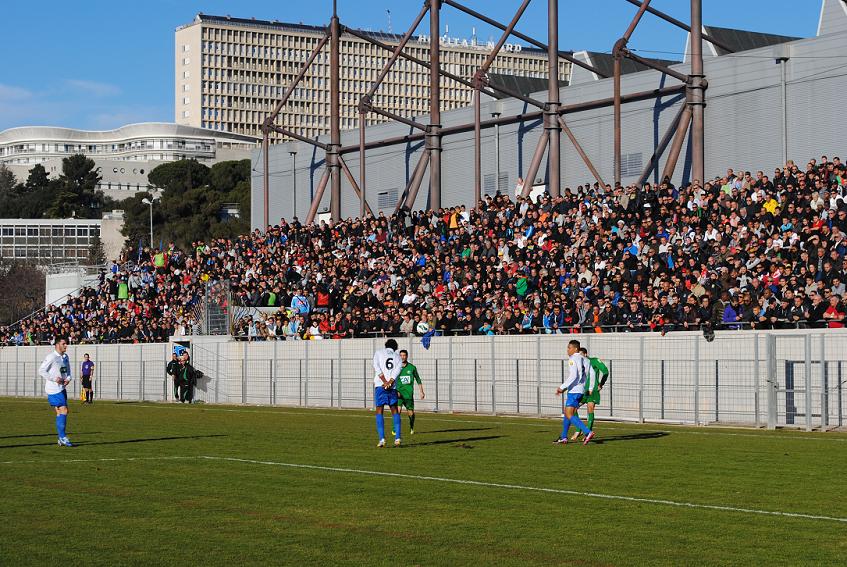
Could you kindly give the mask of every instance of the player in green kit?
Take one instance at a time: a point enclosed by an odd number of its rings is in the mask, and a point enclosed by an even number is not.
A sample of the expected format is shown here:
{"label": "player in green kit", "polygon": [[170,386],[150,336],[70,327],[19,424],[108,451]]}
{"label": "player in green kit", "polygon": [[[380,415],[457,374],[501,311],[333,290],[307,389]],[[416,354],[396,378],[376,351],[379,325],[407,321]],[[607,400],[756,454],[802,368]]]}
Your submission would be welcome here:
{"label": "player in green kit", "polygon": [[421,399],[425,399],[425,394],[417,368],[408,361],[408,353],[405,349],[398,352],[401,358],[402,366],[400,373],[397,379],[398,406],[402,409],[404,406],[407,410],[410,426],[410,434],[414,434],[415,417],[414,404],[414,384],[417,383],[419,387]]}
{"label": "player in green kit", "polygon": [[[589,357],[587,349],[583,347],[580,350],[581,354],[589,361],[590,367],[585,387],[585,393],[580,403],[587,405],[588,409],[588,416],[587,425],[589,429],[593,431],[593,427],[595,416],[594,414],[595,406],[600,403],[600,391],[609,377],[609,372],[608,368],[603,361],[596,357]],[[575,441],[581,434],[578,430],[570,439]]]}

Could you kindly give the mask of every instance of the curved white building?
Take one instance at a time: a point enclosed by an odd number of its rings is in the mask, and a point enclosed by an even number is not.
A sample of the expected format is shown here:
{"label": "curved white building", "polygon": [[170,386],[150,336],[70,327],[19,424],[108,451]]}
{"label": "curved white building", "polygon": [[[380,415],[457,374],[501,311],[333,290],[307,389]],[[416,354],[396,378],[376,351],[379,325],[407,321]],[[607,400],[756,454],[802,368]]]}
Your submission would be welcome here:
{"label": "curved white building", "polygon": [[208,165],[221,161],[248,158],[259,140],[250,136],[229,133],[170,123],[137,123],[106,131],[89,131],[58,127],[40,126],[15,127],[0,132],[0,163],[9,167],[20,181],[25,180],[30,169],[36,164],[42,164],[52,177],[61,174],[61,159],[76,154],[83,154],[93,159],[100,169],[102,190],[113,198],[124,198],[138,191],[148,191],[147,173],[161,163],[192,158]]}

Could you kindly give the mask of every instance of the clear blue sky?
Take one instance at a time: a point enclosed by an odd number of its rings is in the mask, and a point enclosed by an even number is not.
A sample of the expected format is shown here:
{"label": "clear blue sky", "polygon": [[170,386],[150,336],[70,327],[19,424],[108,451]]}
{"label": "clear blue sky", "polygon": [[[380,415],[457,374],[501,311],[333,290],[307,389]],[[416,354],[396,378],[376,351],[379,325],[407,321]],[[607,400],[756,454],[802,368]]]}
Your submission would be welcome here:
{"label": "clear blue sky", "polygon": [[[328,22],[332,0],[295,1],[291,0],[144,0],[139,2],[34,0],[3,2],[0,24],[3,52],[0,79],[0,129],[26,125],[51,125],[104,130],[134,121],[173,121],[173,51],[175,27],[191,21],[197,12],[322,25]],[[807,37],[815,35],[821,0],[704,0],[704,23],[711,25]],[[606,51],[622,34],[637,9],[623,0],[560,0],[560,49]],[[390,8],[393,32],[402,34],[422,5],[422,0],[338,0],[341,22],[352,27],[387,31]],[[656,57],[680,60],[686,33],[646,13],[629,46]],[[448,24],[451,36],[470,37],[474,25],[479,39],[497,38],[499,32],[447,6],[442,11],[442,25]],[[546,0],[532,0],[517,29],[546,42]],[[507,23],[520,3],[516,0],[464,0],[465,4]],[[651,5],[684,21],[689,21],[687,0],[654,0]]]}

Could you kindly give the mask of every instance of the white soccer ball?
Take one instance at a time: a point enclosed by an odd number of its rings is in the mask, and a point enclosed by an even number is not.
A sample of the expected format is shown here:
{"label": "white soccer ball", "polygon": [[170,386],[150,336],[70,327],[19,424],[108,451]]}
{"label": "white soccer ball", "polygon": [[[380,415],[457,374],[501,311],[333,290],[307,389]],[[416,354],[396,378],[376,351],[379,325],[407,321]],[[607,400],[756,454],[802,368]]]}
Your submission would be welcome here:
{"label": "white soccer ball", "polygon": [[427,322],[423,321],[422,321],[417,324],[416,329],[419,334],[424,334],[430,330],[430,327]]}

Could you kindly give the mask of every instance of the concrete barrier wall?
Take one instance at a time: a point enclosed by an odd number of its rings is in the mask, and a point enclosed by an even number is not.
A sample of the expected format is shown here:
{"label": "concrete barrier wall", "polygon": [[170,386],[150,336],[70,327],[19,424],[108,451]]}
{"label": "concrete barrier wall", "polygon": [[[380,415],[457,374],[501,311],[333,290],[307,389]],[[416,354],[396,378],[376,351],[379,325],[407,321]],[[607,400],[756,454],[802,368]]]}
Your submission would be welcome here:
{"label": "concrete barrier wall", "polygon": [[[561,414],[561,399],[553,395],[565,372],[565,351],[568,340],[575,338],[609,365],[612,376],[603,391],[597,417],[706,424],[727,423],[814,428],[843,426],[847,403],[844,383],[847,375],[847,330],[803,330],[778,332],[720,332],[712,343],[704,340],[701,333],[672,333],[663,337],[655,333],[457,337],[436,337],[427,351],[416,337],[398,339],[422,375],[427,398],[416,403],[424,411],[495,413],[548,416]],[[194,365],[208,377],[199,383],[196,399],[208,403],[364,408],[372,406],[373,388],[372,356],[385,339],[362,339],[310,341],[236,342],[218,337],[188,337]],[[172,399],[171,386],[164,369],[172,348],[167,344],[74,346],[68,348],[76,379],[84,351],[97,363],[96,396],[101,399],[167,401]],[[0,395],[43,396],[43,382],[37,375],[37,367],[52,347],[0,348]],[[69,388],[71,396],[79,396],[78,381]]]}

